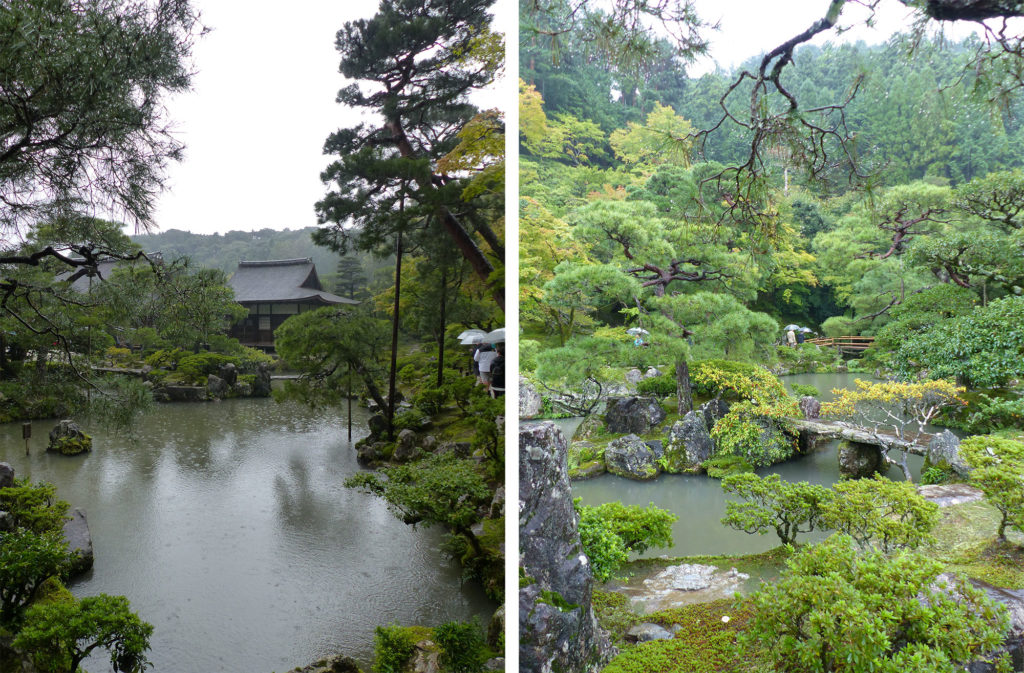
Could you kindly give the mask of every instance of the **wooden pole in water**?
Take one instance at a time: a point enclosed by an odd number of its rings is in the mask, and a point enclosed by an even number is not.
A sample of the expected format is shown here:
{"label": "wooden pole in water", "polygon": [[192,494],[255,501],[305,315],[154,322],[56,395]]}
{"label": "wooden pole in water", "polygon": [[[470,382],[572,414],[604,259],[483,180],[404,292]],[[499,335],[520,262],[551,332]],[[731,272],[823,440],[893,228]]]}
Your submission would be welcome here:
{"label": "wooden pole in water", "polygon": [[347,393],[348,405],[348,440],[351,444],[352,436],[352,389],[351,385],[352,367],[351,363],[348,364],[348,389]]}
{"label": "wooden pole in water", "polygon": [[23,438],[25,442],[26,452],[26,456],[30,456],[30,443],[29,441],[31,437],[31,422],[26,422],[22,424]]}

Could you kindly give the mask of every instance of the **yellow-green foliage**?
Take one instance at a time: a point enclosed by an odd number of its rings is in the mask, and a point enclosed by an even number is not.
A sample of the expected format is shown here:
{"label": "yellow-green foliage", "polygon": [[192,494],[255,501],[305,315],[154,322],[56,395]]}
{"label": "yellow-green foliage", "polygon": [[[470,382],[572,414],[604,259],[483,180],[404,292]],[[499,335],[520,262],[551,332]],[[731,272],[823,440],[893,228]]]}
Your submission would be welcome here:
{"label": "yellow-green foliage", "polygon": [[1024,531],[1024,443],[1003,437],[978,436],[968,438],[961,443],[960,450],[965,460],[971,468],[970,480],[984,492],[987,499],[1001,514],[997,533],[1000,540],[1005,540],[1007,528]]}
{"label": "yellow-green foliage", "polygon": [[872,382],[856,379],[856,389],[836,389],[832,391],[834,397],[833,401],[822,404],[821,415],[853,420],[866,425],[897,429],[902,437],[902,427],[911,424],[925,424],[937,415],[943,408],[966,404],[959,396],[965,389],[945,380],[928,381],[920,383],[890,382]]}

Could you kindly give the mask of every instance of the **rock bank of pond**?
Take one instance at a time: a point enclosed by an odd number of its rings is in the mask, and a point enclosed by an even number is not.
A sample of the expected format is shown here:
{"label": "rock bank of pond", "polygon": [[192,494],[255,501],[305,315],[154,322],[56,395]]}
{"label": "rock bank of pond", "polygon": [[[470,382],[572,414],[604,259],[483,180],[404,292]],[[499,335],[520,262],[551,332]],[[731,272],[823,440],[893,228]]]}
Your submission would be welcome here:
{"label": "rock bank of pond", "polygon": [[[346,477],[361,469],[347,437],[344,410],[312,411],[301,406],[264,400],[239,399],[209,404],[162,404],[139,420],[132,438],[91,429],[94,451],[73,458],[45,452],[43,438],[54,421],[36,422],[31,457],[25,458],[20,424],[0,426],[0,459],[13,465],[18,475],[55,483],[59,497],[87,511],[95,550],[95,568],[69,587],[76,595],[124,594],[141,617],[155,625],[150,656],[156,673],[182,671],[277,672],[339,652],[354,656],[368,671],[375,625],[395,623],[431,625],[478,616],[484,624],[496,606],[478,586],[461,582],[461,569],[441,555],[442,532],[407,526],[391,515],[382,500],[341,486]],[[366,411],[355,409],[353,443],[366,434]],[[84,664],[91,671],[107,670],[109,663],[99,659]]]}

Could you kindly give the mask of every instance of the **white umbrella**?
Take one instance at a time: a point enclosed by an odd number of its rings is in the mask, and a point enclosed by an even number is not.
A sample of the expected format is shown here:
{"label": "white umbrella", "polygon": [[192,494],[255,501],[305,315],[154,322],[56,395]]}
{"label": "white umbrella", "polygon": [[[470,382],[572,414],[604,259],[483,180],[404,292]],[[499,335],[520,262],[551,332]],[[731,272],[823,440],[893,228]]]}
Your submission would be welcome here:
{"label": "white umbrella", "polygon": [[813,333],[813,330],[807,327],[800,327],[799,330],[800,331],[804,333]]}
{"label": "white umbrella", "polygon": [[504,342],[506,340],[505,335],[505,328],[500,328],[495,330],[484,335],[483,340],[488,343]]}
{"label": "white umbrella", "polygon": [[650,333],[646,330],[638,327],[634,327],[626,330],[626,334],[637,335],[643,334],[646,335]]}
{"label": "white umbrella", "polygon": [[482,335],[486,334],[486,330],[476,329],[470,329],[464,331],[459,334],[456,338],[460,340],[464,339],[469,336],[477,334]]}
{"label": "white umbrella", "polygon": [[484,341],[485,333],[481,332],[469,334],[464,337],[460,339],[460,345],[472,345],[480,343]]}
{"label": "white umbrella", "polygon": [[790,324],[783,328],[786,331],[799,329],[799,326],[794,324]]}

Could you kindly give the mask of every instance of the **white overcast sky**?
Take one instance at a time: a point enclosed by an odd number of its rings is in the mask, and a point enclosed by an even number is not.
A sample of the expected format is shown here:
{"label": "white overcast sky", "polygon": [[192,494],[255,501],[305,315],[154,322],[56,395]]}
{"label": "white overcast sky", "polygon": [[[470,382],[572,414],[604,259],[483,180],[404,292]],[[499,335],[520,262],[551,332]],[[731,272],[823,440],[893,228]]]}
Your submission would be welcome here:
{"label": "white overcast sky", "polygon": [[[332,131],[358,123],[358,114],[334,102],[336,93],[346,82],[338,72],[339,56],[333,47],[335,34],[345,21],[372,16],[377,10],[378,0],[298,0],[288,3],[246,0],[193,0],[211,31],[194,48],[195,75],[191,92],[177,96],[167,105],[179,138],[186,144],[186,159],[169,167],[168,190],[158,198],[155,220],[160,231],[175,229],[206,233],[267,228],[296,229],[316,224],[314,205],[326,191],[318,176],[331,160],[322,154],[323,142]],[[514,1],[498,0],[495,6],[495,29],[506,31],[515,26]],[[477,103],[489,107],[498,105],[493,94]]]}
{"label": "white overcast sky", "polygon": [[[170,167],[167,192],[159,198],[155,220],[160,230],[177,229],[206,233],[267,228],[294,229],[315,224],[314,204],[326,191],[318,176],[330,159],[322,154],[323,143],[329,132],[358,122],[358,114],[333,102],[336,92],[346,83],[337,71],[339,58],[334,49],[334,34],[345,21],[374,14],[378,6],[376,0],[296,0],[290,3],[244,0],[194,0],[211,32],[196,45],[194,89],[171,100],[168,111],[187,147],[185,160]],[[707,21],[721,21],[721,30],[712,35],[711,59],[698,63],[690,72],[708,71],[717,64],[727,69],[796,35],[824,13],[829,0],[697,0],[698,10]],[[861,39],[870,44],[883,42],[896,26],[905,25],[910,11],[894,0],[882,3],[877,29],[858,28],[845,34],[842,39]],[[516,1],[497,0],[495,28],[508,34],[516,31]],[[501,93],[494,93],[478,104],[514,106],[516,79],[506,76]],[[851,5],[842,23],[855,23],[857,7]]]}

